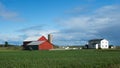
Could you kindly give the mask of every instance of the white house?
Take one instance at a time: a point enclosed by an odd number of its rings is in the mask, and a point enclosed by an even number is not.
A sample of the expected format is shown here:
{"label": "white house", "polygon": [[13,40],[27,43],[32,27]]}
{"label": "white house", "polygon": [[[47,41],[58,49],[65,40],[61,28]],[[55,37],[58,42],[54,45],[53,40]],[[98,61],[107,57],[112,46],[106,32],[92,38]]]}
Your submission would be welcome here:
{"label": "white house", "polygon": [[93,49],[100,49],[98,48],[103,49],[108,49],[109,47],[109,41],[105,39],[91,39],[93,40],[89,40],[88,43],[88,48]]}

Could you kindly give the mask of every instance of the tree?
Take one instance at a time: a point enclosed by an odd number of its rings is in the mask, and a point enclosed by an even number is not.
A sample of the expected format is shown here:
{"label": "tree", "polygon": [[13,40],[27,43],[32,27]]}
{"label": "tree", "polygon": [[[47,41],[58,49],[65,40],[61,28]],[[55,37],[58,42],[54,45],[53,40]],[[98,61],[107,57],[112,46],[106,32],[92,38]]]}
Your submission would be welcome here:
{"label": "tree", "polygon": [[85,48],[88,49],[88,44],[87,45],[86,43]]}
{"label": "tree", "polygon": [[9,42],[5,41],[5,45],[3,46],[8,47],[8,43]]}

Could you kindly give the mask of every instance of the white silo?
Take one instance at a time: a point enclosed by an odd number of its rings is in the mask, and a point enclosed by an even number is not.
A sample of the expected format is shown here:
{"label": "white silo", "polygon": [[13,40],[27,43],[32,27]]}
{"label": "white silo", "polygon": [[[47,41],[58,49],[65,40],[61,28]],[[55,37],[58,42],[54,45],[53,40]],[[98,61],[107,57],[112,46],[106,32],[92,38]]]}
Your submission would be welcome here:
{"label": "white silo", "polygon": [[48,40],[51,44],[52,42],[52,34],[48,34]]}

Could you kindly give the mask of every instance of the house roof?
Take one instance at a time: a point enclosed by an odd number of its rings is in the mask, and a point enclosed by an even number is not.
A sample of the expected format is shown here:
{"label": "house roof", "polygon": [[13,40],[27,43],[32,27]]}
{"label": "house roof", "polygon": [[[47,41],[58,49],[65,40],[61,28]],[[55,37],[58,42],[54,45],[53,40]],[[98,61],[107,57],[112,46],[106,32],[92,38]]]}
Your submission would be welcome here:
{"label": "house roof", "polygon": [[91,39],[93,40],[88,40],[91,41],[100,41],[104,39]]}
{"label": "house roof", "polygon": [[34,41],[28,44],[26,45],[39,45],[45,42],[46,41]]}

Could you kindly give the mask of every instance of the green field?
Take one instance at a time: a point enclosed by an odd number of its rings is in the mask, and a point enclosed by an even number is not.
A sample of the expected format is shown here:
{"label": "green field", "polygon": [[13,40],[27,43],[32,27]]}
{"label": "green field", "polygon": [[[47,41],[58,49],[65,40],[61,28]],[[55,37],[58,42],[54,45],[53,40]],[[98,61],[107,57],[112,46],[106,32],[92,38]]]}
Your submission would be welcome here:
{"label": "green field", "polygon": [[14,51],[10,51],[4,50],[5,51],[0,51],[0,68],[120,68],[120,50],[76,50],[60,51],[16,51],[18,50]]}

